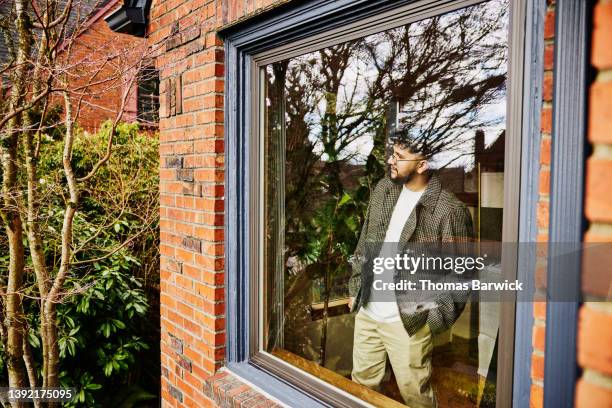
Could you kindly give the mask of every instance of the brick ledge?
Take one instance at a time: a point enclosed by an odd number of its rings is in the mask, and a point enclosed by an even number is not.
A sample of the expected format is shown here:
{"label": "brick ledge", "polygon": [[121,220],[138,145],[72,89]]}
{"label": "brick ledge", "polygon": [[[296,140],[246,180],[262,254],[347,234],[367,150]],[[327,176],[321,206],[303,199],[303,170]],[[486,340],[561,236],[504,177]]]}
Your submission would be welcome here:
{"label": "brick ledge", "polygon": [[283,407],[276,401],[271,399],[263,394],[258,389],[247,383],[242,379],[228,372],[227,370],[222,369],[214,375],[206,379],[203,387],[204,394],[211,399],[216,407],[225,408],[264,408],[262,407],[279,408]]}

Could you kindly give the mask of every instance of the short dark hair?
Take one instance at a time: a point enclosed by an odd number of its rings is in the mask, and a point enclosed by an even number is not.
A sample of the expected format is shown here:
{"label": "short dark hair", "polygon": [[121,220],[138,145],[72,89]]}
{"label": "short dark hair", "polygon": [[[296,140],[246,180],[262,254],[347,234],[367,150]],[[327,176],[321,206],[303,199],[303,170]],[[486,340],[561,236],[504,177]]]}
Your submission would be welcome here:
{"label": "short dark hair", "polygon": [[419,154],[428,159],[431,157],[432,153],[431,149],[425,138],[418,132],[413,131],[404,126],[403,128],[395,129],[390,133],[389,140],[393,145],[398,145],[402,148],[410,150],[411,153],[415,154]]}

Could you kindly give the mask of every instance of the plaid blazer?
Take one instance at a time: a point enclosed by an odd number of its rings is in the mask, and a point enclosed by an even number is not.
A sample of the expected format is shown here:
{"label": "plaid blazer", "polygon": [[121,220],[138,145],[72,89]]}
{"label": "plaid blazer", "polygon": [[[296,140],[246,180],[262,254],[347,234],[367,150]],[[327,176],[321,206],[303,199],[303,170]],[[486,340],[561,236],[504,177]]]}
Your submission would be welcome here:
{"label": "plaid blazer", "polygon": [[[451,193],[441,188],[440,179],[434,174],[402,229],[397,251],[402,253],[408,243],[469,242],[473,240],[472,218],[466,206]],[[366,261],[367,252],[376,254],[384,240],[393,211],[403,187],[393,182],[386,176],[376,186],[372,192],[364,223],[354,255],[350,259],[352,273],[349,282],[349,295],[355,298],[351,311],[356,311],[368,303],[373,275],[371,264]],[[451,292],[437,295],[434,307],[424,307],[410,299],[406,292],[396,290],[395,293],[402,322],[408,333],[412,336],[426,323],[434,334],[442,332],[450,328],[459,316],[469,296],[468,292]],[[394,281],[403,280],[402,274],[409,274],[409,271],[396,271]]]}

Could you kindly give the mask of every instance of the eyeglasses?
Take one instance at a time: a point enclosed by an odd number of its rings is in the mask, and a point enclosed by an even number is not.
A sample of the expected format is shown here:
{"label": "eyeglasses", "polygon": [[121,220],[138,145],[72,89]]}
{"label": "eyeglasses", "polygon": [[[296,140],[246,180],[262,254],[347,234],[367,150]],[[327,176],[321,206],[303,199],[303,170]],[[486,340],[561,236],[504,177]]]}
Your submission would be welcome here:
{"label": "eyeglasses", "polygon": [[398,157],[394,152],[390,157],[392,161],[396,162],[413,161],[421,161],[424,159],[402,159],[398,158]]}

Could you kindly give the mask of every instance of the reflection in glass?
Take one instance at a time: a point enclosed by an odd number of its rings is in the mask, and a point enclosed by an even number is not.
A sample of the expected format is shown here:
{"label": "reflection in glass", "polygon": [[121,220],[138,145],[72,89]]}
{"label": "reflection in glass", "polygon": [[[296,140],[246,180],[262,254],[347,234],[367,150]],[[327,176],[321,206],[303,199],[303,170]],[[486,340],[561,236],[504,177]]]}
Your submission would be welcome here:
{"label": "reflection in glass", "polygon": [[[264,349],[305,369],[364,399],[378,398],[350,382],[354,316],[348,309],[348,280],[351,272],[348,260],[358,241],[372,189],[387,172],[386,159],[390,153],[389,135],[396,129],[408,129],[435,153],[431,161],[445,189],[453,192],[469,208],[478,241],[501,241],[502,228],[508,21],[507,1],[494,0],[267,65],[262,70],[262,114],[264,138],[264,296]],[[469,303],[451,330],[435,337],[432,382],[439,406],[490,406],[495,404],[496,351],[499,310],[498,304]],[[390,367],[379,393],[402,403]]]}

